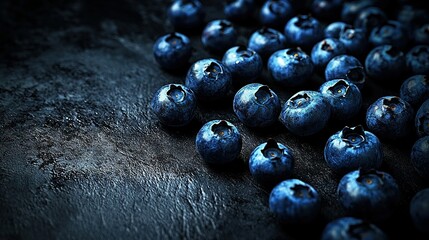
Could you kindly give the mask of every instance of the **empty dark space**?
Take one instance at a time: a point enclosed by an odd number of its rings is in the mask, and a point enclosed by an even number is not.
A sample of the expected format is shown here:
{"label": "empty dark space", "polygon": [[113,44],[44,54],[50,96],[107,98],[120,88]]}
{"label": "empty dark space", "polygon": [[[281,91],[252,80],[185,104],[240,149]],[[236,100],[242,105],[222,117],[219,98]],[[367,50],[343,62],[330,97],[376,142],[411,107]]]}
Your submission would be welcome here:
{"label": "empty dark space", "polygon": [[[336,197],[336,188],[340,177],[329,169],[323,158],[323,149],[328,137],[345,126],[364,124],[365,109],[380,96],[398,95],[398,87],[385,88],[377,83],[369,83],[364,92],[364,103],[359,117],[345,123],[330,123],[329,127],[316,136],[305,138],[295,137],[279,124],[263,131],[245,127],[233,114],[231,98],[215,106],[201,105],[196,119],[187,127],[177,129],[161,126],[147,106],[153,94],[161,86],[168,83],[183,83],[186,71],[172,74],[162,71],[153,59],[152,46],[156,38],[173,30],[165,15],[169,2],[160,0],[148,1],[127,0],[121,1],[5,0],[0,2],[0,149],[0,239],[311,239],[319,238],[324,227],[331,220],[345,215]],[[268,196],[271,189],[257,184],[249,174],[247,159],[254,148],[270,137],[291,147],[295,155],[294,177],[311,184],[322,196],[322,213],[317,223],[305,226],[292,226],[279,223],[268,210]],[[396,179],[401,191],[401,203],[391,221],[379,225],[392,239],[397,238],[400,233],[410,234],[410,238],[419,238],[412,225],[408,212],[409,202],[415,193],[428,185],[418,177],[410,163],[409,154],[415,137],[398,142],[383,142],[385,156],[381,170],[388,172]],[[223,167],[212,167],[204,163],[195,150],[195,137],[200,127],[206,122],[215,119],[225,119],[236,125],[243,136],[243,147],[238,163]],[[224,17],[220,1],[205,1],[209,20]],[[195,50],[192,61],[212,56],[202,49],[199,34],[190,37]],[[239,43],[246,43],[250,34],[258,28],[257,22],[238,27],[240,34]],[[289,89],[273,86],[283,103],[299,89]],[[316,79],[307,89],[314,90],[321,84]],[[266,73],[261,81],[269,79]]]}

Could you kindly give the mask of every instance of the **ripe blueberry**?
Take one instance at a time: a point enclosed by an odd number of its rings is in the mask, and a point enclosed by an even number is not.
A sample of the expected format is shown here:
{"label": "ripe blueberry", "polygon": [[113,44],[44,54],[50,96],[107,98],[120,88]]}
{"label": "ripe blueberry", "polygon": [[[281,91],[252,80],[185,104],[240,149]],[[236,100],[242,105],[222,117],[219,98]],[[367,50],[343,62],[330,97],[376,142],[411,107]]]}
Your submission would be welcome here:
{"label": "ripe blueberry", "polygon": [[227,20],[214,20],[209,22],[203,31],[201,39],[204,47],[209,51],[215,53],[223,53],[228,49],[236,45],[237,39],[237,33],[231,22]]}
{"label": "ripe blueberry", "polygon": [[182,34],[178,33],[173,33],[162,36],[155,43],[153,47],[153,51],[154,57],[157,62],[163,69],[170,70],[176,70],[181,68],[187,65],[190,58],[192,54],[192,47],[189,38]]}
{"label": "ripe blueberry", "polygon": [[263,68],[263,63],[261,58],[258,53],[251,49],[243,46],[238,46],[230,49],[223,55],[222,63],[228,68],[232,75],[233,83],[237,83],[238,85],[242,85],[253,82],[261,75]]}
{"label": "ripe blueberry", "polygon": [[411,162],[414,168],[419,175],[424,178],[429,179],[429,136],[425,136],[416,141],[412,148],[411,155]]}

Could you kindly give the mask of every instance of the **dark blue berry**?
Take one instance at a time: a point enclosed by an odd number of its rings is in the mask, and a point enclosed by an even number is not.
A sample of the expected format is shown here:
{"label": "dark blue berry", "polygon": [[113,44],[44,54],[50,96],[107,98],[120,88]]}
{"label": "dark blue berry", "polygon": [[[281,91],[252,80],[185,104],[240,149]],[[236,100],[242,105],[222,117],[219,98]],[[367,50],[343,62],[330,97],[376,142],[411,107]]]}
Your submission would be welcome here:
{"label": "dark blue berry", "polygon": [[355,57],[348,55],[339,55],[330,60],[327,65],[325,71],[325,77],[326,81],[337,79],[345,79],[353,83],[361,89],[363,88],[366,79],[366,75],[363,67],[360,61]]}
{"label": "dark blue berry", "polygon": [[357,28],[361,29],[367,34],[365,35],[369,35],[374,28],[377,27],[384,25],[387,21],[388,20],[387,16],[380,8],[376,7],[370,7],[362,10],[354,22],[354,27]]}
{"label": "dark blue berry", "polygon": [[414,75],[404,81],[400,89],[400,97],[404,100],[411,104],[412,106],[417,107],[421,105],[426,99],[429,99],[429,79],[428,75]]}
{"label": "dark blue berry", "polygon": [[417,131],[418,136],[422,137],[423,136],[429,136],[429,99],[427,99],[421,106],[418,110],[415,119],[415,124]]}
{"label": "dark blue berry", "polygon": [[186,31],[193,31],[201,27],[204,22],[205,14],[204,8],[199,0],[177,0],[172,3],[169,9],[168,13],[168,17],[170,21],[175,28],[179,30]]}
{"label": "dark blue berry", "polygon": [[429,23],[427,23],[417,28],[414,32],[414,41],[416,45],[429,45]]}
{"label": "dark blue berry", "polygon": [[344,29],[342,28],[353,28],[353,26],[343,22],[333,22],[326,27],[324,31],[325,37],[326,38],[334,38],[339,39],[341,31]]}
{"label": "dark blue berry", "polygon": [[243,46],[239,46],[229,49],[224,55],[222,61],[225,67],[227,67],[231,73],[233,78],[233,82],[235,82],[241,85],[254,82],[261,74],[263,69],[263,63],[261,58],[258,53],[251,49]]}
{"label": "dark blue berry", "polygon": [[255,5],[254,0],[228,0],[224,8],[224,13],[227,19],[228,19],[235,22],[241,22],[248,21],[252,16],[255,9]]}
{"label": "dark blue berry", "polygon": [[234,27],[230,21],[226,20],[213,20],[207,24],[203,31],[201,39],[204,47],[209,51],[215,53],[224,53],[228,49],[236,45],[237,39],[237,33]]}
{"label": "dark blue berry", "polygon": [[343,43],[338,40],[339,39],[331,38],[327,38],[315,44],[311,52],[311,59],[313,63],[315,68],[320,71],[324,71],[325,68],[328,63],[332,58],[336,56],[345,54],[346,53],[346,49]]}
{"label": "dark blue berry", "polygon": [[276,30],[269,28],[265,28],[265,27],[253,33],[249,39],[248,44],[248,48],[252,49],[258,53],[264,61],[267,61],[270,56],[275,52],[281,49],[284,49],[286,45],[286,40],[283,34]]}
{"label": "dark blue berry", "polygon": [[412,148],[411,155],[411,162],[414,168],[418,174],[422,177],[426,179],[429,179],[429,136],[426,136],[421,138],[416,141]]}
{"label": "dark blue berry", "polygon": [[407,46],[408,42],[408,35],[404,27],[400,22],[396,21],[389,21],[381,26],[375,27],[371,32],[369,38],[370,43],[374,46],[388,45],[392,45],[399,48],[403,49]]}
{"label": "dark blue berry", "polygon": [[261,8],[260,13],[260,21],[262,25],[273,28],[277,29],[281,29],[284,25],[294,14],[294,10],[292,6],[288,0],[267,0]]}
{"label": "dark blue berry", "polygon": [[347,23],[352,24],[353,24],[355,20],[360,13],[364,9],[375,5],[374,0],[363,0],[361,1],[346,1],[344,2],[341,14],[341,20]]}
{"label": "dark blue berry", "polygon": [[418,192],[412,199],[410,205],[410,212],[411,218],[416,229],[420,231],[425,233],[429,233],[429,187]]}
{"label": "dark blue berry", "polygon": [[406,69],[405,58],[405,54],[396,47],[389,45],[383,45],[374,48],[367,56],[365,62],[365,69],[367,74],[372,78],[377,80],[381,82],[385,82],[386,84],[394,82],[394,80],[400,79],[404,72],[404,69]]}
{"label": "dark blue berry", "polygon": [[170,70],[176,70],[182,68],[186,66],[192,54],[192,47],[189,38],[182,34],[178,33],[172,33],[163,36],[158,39],[155,43],[153,47],[153,51],[154,57],[157,62],[163,69]]}
{"label": "dark blue berry", "polygon": [[324,30],[321,24],[318,20],[314,18],[309,15],[299,15],[289,20],[285,26],[284,31],[285,36],[287,40],[288,44],[299,47],[306,50],[311,50],[314,44],[320,41],[324,38]]}
{"label": "dark blue berry", "polygon": [[413,47],[406,55],[406,64],[411,73],[416,75],[419,74],[429,75],[429,45],[420,45]]}
{"label": "dark blue berry", "polygon": [[322,235],[321,240],[348,240],[353,239],[382,240],[387,240],[388,238],[383,231],[373,224],[358,218],[350,217],[344,217],[329,222],[323,231]]}
{"label": "dark blue berry", "polygon": [[346,48],[348,54],[351,55],[359,57],[366,53],[367,45],[368,45],[365,33],[362,29],[348,28],[343,28],[340,34],[340,36],[339,40],[343,43],[345,48]]}

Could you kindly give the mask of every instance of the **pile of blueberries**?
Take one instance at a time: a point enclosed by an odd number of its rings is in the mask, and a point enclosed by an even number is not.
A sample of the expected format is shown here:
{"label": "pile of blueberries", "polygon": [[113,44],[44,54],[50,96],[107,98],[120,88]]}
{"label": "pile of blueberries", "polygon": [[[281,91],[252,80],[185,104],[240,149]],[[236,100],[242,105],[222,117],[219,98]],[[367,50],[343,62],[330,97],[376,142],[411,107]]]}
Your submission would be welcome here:
{"label": "pile of blueberries", "polygon": [[[361,109],[363,96],[361,92],[367,81],[373,81],[386,85],[398,84],[399,96],[383,96],[370,105],[366,112],[367,131],[360,125],[352,127],[346,126],[328,139],[324,151],[324,157],[328,166],[335,172],[342,175],[337,191],[339,201],[350,216],[335,220],[328,224],[322,234],[322,239],[348,239],[359,236],[369,239],[387,239],[386,235],[375,225],[390,218],[399,201],[399,190],[394,178],[388,173],[379,171],[383,158],[382,146],[379,137],[383,140],[400,140],[411,135],[419,137],[412,148],[411,163],[420,176],[429,180],[429,12],[405,1],[369,0],[356,1],[344,0],[269,0],[265,1],[243,0],[228,1],[223,5],[225,18],[211,21],[205,26],[205,8],[199,0],[175,0],[169,8],[168,19],[177,31],[158,38],[153,47],[154,57],[160,67],[167,71],[174,71],[188,66],[193,49],[189,38],[182,33],[195,32],[202,28],[201,41],[204,48],[210,53],[223,55],[222,61],[211,57],[194,62],[188,70],[184,84],[170,84],[163,86],[155,93],[150,106],[162,124],[176,128],[189,124],[195,115],[198,101],[202,103],[217,103],[239,88],[233,99],[233,110],[238,119],[249,128],[267,128],[279,121],[293,134],[304,137],[316,134],[325,128],[330,120],[341,122],[355,118]],[[294,155],[292,149],[272,138],[254,149],[248,160],[250,172],[256,181],[264,185],[273,186],[269,199],[269,208],[282,222],[297,224],[314,222],[320,212],[321,204],[319,194],[312,186],[298,179],[291,179],[294,165]],[[201,157],[209,164],[222,165],[233,162],[241,153],[242,139],[237,127],[225,120],[212,120],[203,125],[196,137],[196,148]],[[418,192],[410,203],[410,215],[417,230],[429,233],[429,188]],[[301,90],[288,99],[282,106],[279,97],[268,85],[257,83],[266,65],[271,83],[287,88],[305,88],[314,75],[323,76],[325,81],[317,91]],[[237,44],[238,32],[233,24],[244,24],[257,14],[260,28],[251,35],[246,46]],[[392,4],[396,7],[395,11],[386,7]]]}

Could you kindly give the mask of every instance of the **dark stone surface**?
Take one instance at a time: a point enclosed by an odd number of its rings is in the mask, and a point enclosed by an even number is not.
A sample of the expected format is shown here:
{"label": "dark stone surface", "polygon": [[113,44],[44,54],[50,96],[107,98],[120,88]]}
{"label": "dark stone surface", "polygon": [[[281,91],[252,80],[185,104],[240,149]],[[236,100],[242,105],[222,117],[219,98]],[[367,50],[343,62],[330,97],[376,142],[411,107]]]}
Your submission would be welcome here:
{"label": "dark stone surface", "polygon": [[[172,129],[161,127],[147,107],[153,93],[162,85],[170,82],[183,83],[185,73],[168,74],[160,70],[152,57],[151,48],[156,38],[172,30],[165,17],[166,1],[107,1],[20,0],[0,2],[0,128],[0,239],[164,239],[169,238],[206,239],[290,239],[318,238],[327,221],[345,215],[336,198],[336,187],[340,178],[329,170],[323,159],[323,147],[328,137],[345,125],[364,123],[364,109],[379,96],[398,93],[398,86],[387,89],[372,83],[364,92],[364,106],[359,118],[347,123],[332,123],[322,134],[307,138],[298,138],[289,133],[279,124],[267,130],[252,130],[242,125],[232,113],[231,98],[215,106],[201,106],[197,118],[189,128]],[[268,195],[271,189],[258,186],[249,175],[246,162],[251,150],[271,136],[291,147],[296,157],[294,176],[309,183],[322,195],[323,209],[319,222],[304,228],[279,224],[268,210]],[[429,184],[418,177],[410,164],[409,155],[414,137],[403,141],[384,144],[385,157],[382,169],[392,174],[397,180],[401,190],[402,202],[393,220],[380,225],[393,239],[402,231],[417,238],[408,215],[408,205],[412,195]],[[197,131],[206,121],[219,118],[228,120],[237,125],[243,136],[243,149],[239,163],[223,168],[215,168],[205,165],[195,151],[194,140]],[[210,0],[207,4],[208,20],[223,16],[221,6]],[[199,35],[194,35],[192,39],[195,50],[193,61],[210,55],[201,49]],[[240,27],[240,42],[244,44],[257,25]],[[274,86],[283,103],[296,89],[287,90]],[[320,82],[314,81],[307,89],[316,89]]]}

